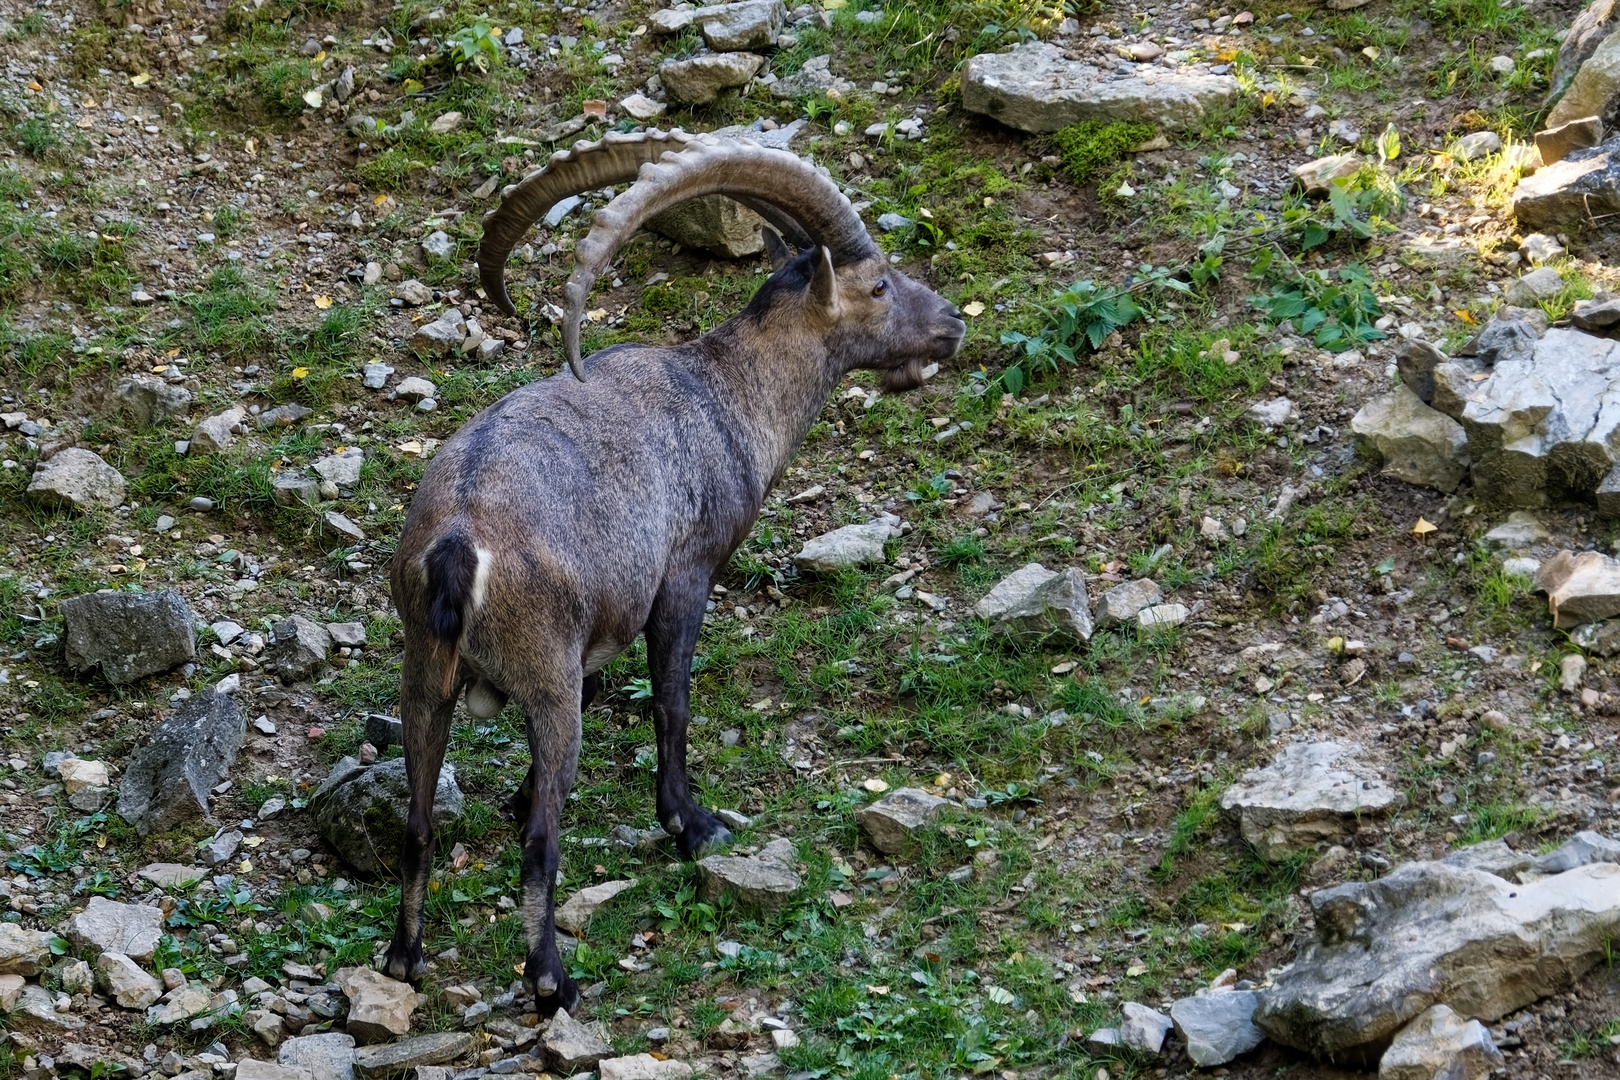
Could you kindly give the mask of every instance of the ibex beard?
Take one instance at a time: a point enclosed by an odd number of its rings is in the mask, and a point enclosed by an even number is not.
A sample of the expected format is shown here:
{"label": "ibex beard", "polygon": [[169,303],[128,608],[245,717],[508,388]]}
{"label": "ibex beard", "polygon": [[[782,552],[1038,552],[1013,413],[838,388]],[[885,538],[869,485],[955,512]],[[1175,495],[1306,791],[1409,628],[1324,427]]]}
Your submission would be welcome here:
{"label": "ibex beard", "polygon": [[[656,813],[685,859],[731,840],[728,829],[693,799],[686,768],[691,665],[710,590],[840,379],[854,368],[877,370],[890,391],[918,386],[925,366],[954,355],[966,329],[956,307],[890,265],[840,191],[810,165],[783,151],[654,132],[577,146],[516,187],[487,219],[479,259],[487,294],[509,310],[502,267],[515,241],[557,198],[640,177],[598,214],[591,234],[580,243],[562,328],[569,361],[579,379],[564,373],[521,388],[483,411],[447,441],[430,465],[413,500],[390,575],[406,639],[400,702],[410,791],[399,918],[383,969],[397,979],[423,975],[422,918],[433,844],[432,803],[456,700],[464,691],[469,714],[492,717],[510,700],[524,713],[532,765],[509,805],[520,824],[526,984],[542,1014],[577,1008],[578,990],[558,954],[553,917],[562,812],[580,761],[582,711],[597,691],[599,670],[640,634],[645,634],[657,745]],[[620,245],[648,218],[683,200],[713,192],[742,198],[805,249],[795,256],[768,230],[774,272],[741,314],[696,341],[675,347],[615,346],[579,362],[577,327],[590,286]]]}

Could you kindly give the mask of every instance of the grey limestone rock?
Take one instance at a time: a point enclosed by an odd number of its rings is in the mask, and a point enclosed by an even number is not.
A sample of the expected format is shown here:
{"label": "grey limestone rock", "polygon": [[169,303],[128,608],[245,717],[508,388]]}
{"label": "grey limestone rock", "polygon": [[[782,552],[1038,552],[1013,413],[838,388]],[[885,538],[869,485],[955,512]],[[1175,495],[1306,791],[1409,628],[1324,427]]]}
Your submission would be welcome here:
{"label": "grey limestone rock", "polygon": [[[364,767],[355,757],[344,757],[311,796],[308,808],[320,833],[348,863],[363,872],[380,875],[397,871],[402,847],[409,798],[404,759],[395,759]],[[445,828],[463,813],[463,796],[456,783],[454,765],[446,761],[440,770],[432,819],[436,830]]]}
{"label": "grey limestone rock", "polygon": [[65,926],[65,935],[73,944],[102,953],[118,953],[139,965],[150,962],[162,936],[164,917],[161,908],[120,903],[94,895],[84,909],[71,917]]}
{"label": "grey limestone rock", "polygon": [[692,18],[710,48],[720,52],[762,50],[772,47],[782,32],[787,13],[782,0],[741,0],[737,2],[704,7],[692,13]]}
{"label": "grey limestone rock", "polygon": [[354,1066],[360,1080],[379,1080],[408,1074],[413,1068],[444,1064],[470,1053],[474,1045],[472,1036],[465,1032],[441,1032],[414,1037],[386,1045],[368,1046],[356,1052]]}
{"label": "grey limestone rock", "polygon": [[1174,1002],[1169,1013],[1177,1031],[1185,1042],[1188,1054],[1194,1064],[1202,1068],[1210,1068],[1228,1063],[1238,1056],[1256,1048],[1266,1036],[1253,1022],[1253,1015],[1258,1005],[1257,992],[1226,988],[1206,990]]}
{"label": "grey limestone rock", "polygon": [[1620,864],[1598,863],[1517,885],[1488,873],[1432,862],[1407,863],[1377,881],[1349,883],[1312,894],[1316,936],[1263,992],[1254,1022],[1274,1040],[1317,1055],[1347,1058],[1375,1052],[1432,1005],[1446,1004],[1461,1014],[1489,1023],[1540,998],[1565,991],[1601,959],[1620,926]]}
{"label": "grey limestone rock", "polygon": [[1081,60],[1069,60],[1057,46],[1044,42],[1026,42],[1005,52],[975,56],[968,61],[962,77],[962,104],[968,111],[985,114],[1011,127],[1034,133],[1055,131],[1083,120],[1147,122],[1173,131],[1198,124],[1210,109],[1234,99],[1239,89],[1233,76],[1145,68],[1127,73]]}
{"label": "grey limestone rock", "polygon": [[120,379],[115,392],[123,408],[131,417],[139,429],[160,426],[172,417],[188,412],[192,399],[190,391],[181,386],[173,385],[158,377],[147,375],[135,375]]}
{"label": "grey limestone rock", "polygon": [[117,812],[144,835],[165,830],[207,814],[209,791],[227,776],[245,736],[246,718],[231,695],[209,689],[187,699],[154,730],[150,743],[132,758],[121,780]]}
{"label": "grey limestone rock", "polygon": [[179,591],[168,589],[155,592],[106,591],[81,595],[62,601],[67,664],[77,672],[99,667],[109,682],[119,686],[169,669],[196,658],[195,616]]}
{"label": "grey limestone rock", "polygon": [[94,452],[78,447],[69,447],[58,452],[38,465],[30,481],[26,494],[34,502],[51,509],[66,508],[82,511],[113,508],[123,503],[126,487],[124,477]]}
{"label": "grey limestone rock", "polygon": [[1359,443],[1370,456],[1383,463],[1382,473],[1408,483],[1450,492],[1467,476],[1467,436],[1458,422],[1425,404],[1414,390],[1404,385],[1371,401],[1352,418],[1351,427]]}
{"label": "grey limestone rock", "polygon": [[765,63],[762,56],[748,51],[701,55],[682,60],[666,60],[659,69],[659,75],[671,100],[681,104],[708,104],[713,102],[723,90],[745,86]]}
{"label": "grey limestone rock", "polygon": [[856,811],[857,823],[879,851],[892,856],[904,856],[915,850],[917,833],[928,826],[934,817],[945,807],[952,804],[948,800],[916,788],[903,788],[890,792],[878,801]]}
{"label": "grey limestone rock", "polygon": [[1246,773],[1220,796],[1221,808],[1239,820],[1241,834],[1267,860],[1278,860],[1295,851],[1311,848],[1320,841],[1334,841],[1357,820],[1380,815],[1402,802],[1403,797],[1360,760],[1361,748],[1353,744],[1326,741],[1293,743],[1281,750],[1270,765]]}
{"label": "grey limestone rock", "polygon": [[313,674],[324,664],[331,647],[330,635],[322,624],[294,615],[276,624],[272,630],[270,647],[267,653],[267,666],[284,679],[291,681],[307,678]]}
{"label": "grey limestone rock", "polygon": [[1437,1004],[1423,1012],[1397,1034],[1379,1062],[1379,1080],[1482,1080],[1506,1062],[1487,1029],[1477,1020],[1465,1019],[1443,1004]]}

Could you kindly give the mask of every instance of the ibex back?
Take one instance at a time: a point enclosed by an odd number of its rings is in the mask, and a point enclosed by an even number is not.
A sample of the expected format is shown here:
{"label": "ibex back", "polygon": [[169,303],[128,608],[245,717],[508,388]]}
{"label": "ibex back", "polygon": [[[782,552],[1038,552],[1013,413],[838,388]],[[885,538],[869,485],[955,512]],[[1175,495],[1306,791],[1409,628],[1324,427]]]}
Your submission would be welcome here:
{"label": "ibex back", "polygon": [[[593,697],[602,665],[645,633],[657,740],[656,816],[687,859],[732,837],[715,816],[693,802],[686,770],[690,667],[711,587],[841,377],[854,368],[879,369],[891,391],[916,387],[927,364],[953,355],[966,329],[953,305],[892,268],[842,194],[824,175],[788,152],[654,131],[575,147],[515,187],[487,219],[479,259],[487,295],[510,310],[503,278],[504,259],[527,228],[559,197],[640,178],[600,212],[579,249],[562,328],[573,375],[558,375],[517,390],[478,415],[443,445],[414,496],[390,578],[406,639],[400,703],[411,795],[398,926],[384,962],[388,975],[414,979],[422,974],[422,911],[432,852],[431,808],[455,701],[464,689],[469,713],[493,716],[510,698],[525,713],[532,766],[510,805],[521,823],[522,901],[528,951],[523,976],[542,1013],[575,1008],[578,990],[558,957],[552,918],[562,810],[578,769],[582,709]],[[741,314],[690,344],[673,347],[616,346],[578,362],[578,326],[589,288],[623,242],[648,218],[686,199],[715,192],[740,198],[806,249],[794,257],[771,232],[774,272]]]}

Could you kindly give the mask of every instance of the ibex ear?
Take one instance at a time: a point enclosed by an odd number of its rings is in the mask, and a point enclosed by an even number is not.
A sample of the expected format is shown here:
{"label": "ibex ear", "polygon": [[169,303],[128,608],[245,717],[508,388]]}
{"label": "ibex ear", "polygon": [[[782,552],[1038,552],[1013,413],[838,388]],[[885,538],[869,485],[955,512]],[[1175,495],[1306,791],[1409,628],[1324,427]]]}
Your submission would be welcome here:
{"label": "ibex ear", "polygon": [[781,236],[775,229],[768,225],[764,225],[761,230],[767,254],[772,266],[773,272],[781,270],[793,257],[793,253]]}
{"label": "ibex ear", "polygon": [[809,292],[812,304],[829,314],[837,310],[837,282],[830,251],[824,246],[819,245]]}

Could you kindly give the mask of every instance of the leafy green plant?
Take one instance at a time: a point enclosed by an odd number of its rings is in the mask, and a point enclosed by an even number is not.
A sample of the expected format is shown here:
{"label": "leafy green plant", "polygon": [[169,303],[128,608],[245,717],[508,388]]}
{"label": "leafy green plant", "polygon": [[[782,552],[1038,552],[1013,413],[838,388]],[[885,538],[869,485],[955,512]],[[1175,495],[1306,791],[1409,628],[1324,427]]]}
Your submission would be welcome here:
{"label": "leafy green plant", "polygon": [[954,489],[954,482],[941,473],[933,476],[928,481],[914,489],[908,490],[905,494],[906,499],[912,502],[927,502],[936,501],[951,493]]}
{"label": "leafy green plant", "polygon": [[504,53],[504,46],[497,30],[486,23],[480,22],[455,32],[445,38],[443,51],[458,73],[470,67],[483,74],[501,63]]}
{"label": "leafy green plant", "polygon": [[696,883],[688,882],[679,889],[674,897],[653,903],[654,910],[660,919],[660,931],[667,933],[681,928],[710,934],[718,932],[720,911],[727,905],[724,897],[714,905],[696,900]]}
{"label": "leafy green plant", "polygon": [[[1254,305],[1272,321],[1292,320],[1298,331],[1311,337],[1317,345],[1331,352],[1340,352],[1386,336],[1373,325],[1382,313],[1372,289],[1372,282],[1366,271],[1356,265],[1339,268],[1334,277],[1309,273],[1299,275],[1292,283],[1274,287],[1268,294],[1251,298]],[[1263,273],[1271,260],[1263,253],[1256,265],[1257,272]]]}
{"label": "leafy green plant", "polygon": [[[1166,268],[1144,264],[1134,282],[1120,287],[1101,287],[1091,280],[1083,280],[1055,293],[1050,301],[1037,305],[1045,325],[1033,335],[1015,329],[1003,332],[1000,343],[1017,347],[1017,360],[999,376],[1005,392],[1017,394],[1034,373],[1056,371],[1061,363],[1074,364],[1081,348],[1099,349],[1109,335],[1144,315],[1133,295],[1152,286],[1188,294],[1193,287]],[[1211,253],[1214,263],[1205,262],[1199,281],[1206,282],[1219,275],[1219,251]]]}

